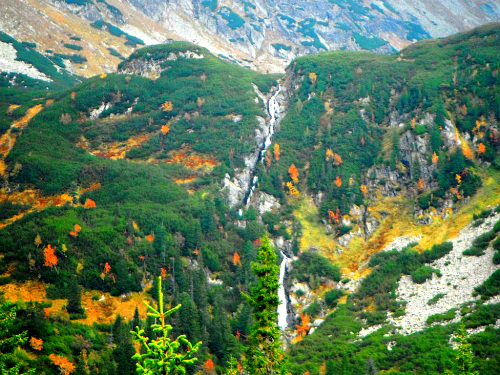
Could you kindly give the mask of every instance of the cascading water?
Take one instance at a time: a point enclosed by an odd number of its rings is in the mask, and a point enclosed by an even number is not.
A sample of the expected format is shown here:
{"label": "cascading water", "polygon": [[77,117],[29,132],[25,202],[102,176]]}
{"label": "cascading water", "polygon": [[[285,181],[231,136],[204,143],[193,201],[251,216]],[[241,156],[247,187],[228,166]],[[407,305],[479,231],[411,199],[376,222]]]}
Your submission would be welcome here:
{"label": "cascading water", "polygon": [[[281,87],[279,84],[277,90],[268,101],[268,110],[270,118],[268,129],[268,133],[265,139],[264,143],[261,147],[259,156],[256,163],[262,162],[269,146],[271,145],[272,141],[272,137],[275,131],[275,125],[279,115],[280,111],[280,106],[277,97],[281,91]],[[258,177],[256,174],[257,165],[256,165],[253,172],[252,182],[249,190],[243,202],[246,207],[248,205],[255,190],[256,186],[258,182]]]}
{"label": "cascading water", "polygon": [[283,330],[287,328],[287,316],[288,314],[287,301],[284,284],[284,280],[287,266],[289,259],[284,253],[280,251],[283,258],[280,268],[279,281],[278,298],[279,296],[280,303],[277,310],[278,314],[278,326]]}
{"label": "cascading water", "polygon": [[[271,97],[268,102],[268,110],[270,118],[268,128],[268,132],[263,145],[262,144],[257,162],[254,168],[251,186],[243,202],[247,207],[255,190],[258,181],[258,176],[256,175],[258,163],[263,161],[268,148],[272,143],[272,137],[275,131],[275,126],[278,119],[281,108],[277,98],[281,90],[281,86],[278,84],[278,89]],[[287,299],[284,284],[284,277],[285,279],[287,265],[290,259],[282,252],[281,253],[283,259],[280,266],[279,285],[278,295],[280,302],[277,312],[278,314],[278,326],[284,331],[287,327],[287,316],[288,312]],[[240,210],[240,216],[242,216],[242,210]]]}

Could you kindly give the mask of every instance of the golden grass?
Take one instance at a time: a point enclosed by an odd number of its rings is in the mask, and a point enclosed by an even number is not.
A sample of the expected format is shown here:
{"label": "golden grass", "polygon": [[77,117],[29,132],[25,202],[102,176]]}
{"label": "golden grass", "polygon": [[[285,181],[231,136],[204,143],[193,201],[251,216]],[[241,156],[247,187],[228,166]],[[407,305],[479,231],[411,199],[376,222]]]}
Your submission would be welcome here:
{"label": "golden grass", "polygon": [[[99,291],[86,291],[82,296],[82,306],[85,310],[87,315],[87,319],[75,320],[78,322],[91,325],[95,322],[104,323],[112,323],[118,314],[127,319],[132,319],[137,306],[141,318],[146,319],[146,307],[142,301],[150,299],[149,295],[144,291],[140,293],[132,293],[129,298],[114,297]],[[50,300],[46,298],[46,285],[35,281],[30,281],[23,283],[12,283],[0,286],[0,290],[4,293],[5,298],[13,302],[27,302],[31,301],[36,302],[49,302],[53,305],[47,309],[50,315],[56,314],[65,313],[64,307],[67,303],[67,299],[62,299]],[[104,295],[104,301],[94,300],[94,296],[100,297]]]}
{"label": "golden grass", "polygon": [[[494,171],[479,172],[483,181],[483,185],[476,194],[465,203],[456,212],[450,213],[445,220],[436,213],[431,215],[432,223],[428,225],[417,224],[418,218],[413,216],[413,200],[402,196],[391,198],[385,198],[380,195],[369,207],[370,215],[376,218],[381,223],[378,227],[366,241],[363,236],[354,237],[345,248],[340,246],[333,237],[325,232],[325,228],[318,217],[318,211],[311,198],[304,195],[289,199],[294,206],[294,213],[296,218],[302,225],[303,234],[300,240],[300,251],[315,249],[339,266],[344,276],[356,279],[371,272],[366,263],[370,257],[383,249],[397,237],[406,236],[414,237],[422,236],[416,249],[422,251],[428,249],[435,244],[441,243],[456,237],[463,228],[471,222],[473,214],[500,204],[500,174]],[[356,232],[360,226],[355,226],[352,231]]]}
{"label": "golden grass", "polygon": [[[7,164],[6,166],[5,160],[8,155],[14,146],[18,137],[21,133],[12,133],[12,128],[23,129],[28,125],[32,118],[36,116],[43,108],[43,105],[40,104],[35,106],[28,109],[25,115],[21,118],[12,123],[11,128],[6,131],[0,138],[0,175],[6,177]],[[9,109],[14,106],[10,106]]]}

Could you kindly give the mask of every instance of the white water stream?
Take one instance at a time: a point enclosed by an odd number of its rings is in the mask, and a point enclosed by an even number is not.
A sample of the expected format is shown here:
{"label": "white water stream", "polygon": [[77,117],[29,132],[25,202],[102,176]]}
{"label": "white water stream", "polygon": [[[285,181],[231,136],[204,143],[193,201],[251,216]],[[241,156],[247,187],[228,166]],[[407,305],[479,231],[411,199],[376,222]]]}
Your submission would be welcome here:
{"label": "white water stream", "polygon": [[286,272],[287,265],[290,259],[282,252],[280,252],[283,257],[280,268],[279,281],[278,298],[279,296],[280,303],[277,310],[278,314],[278,326],[283,330],[287,328],[287,317],[288,313],[287,308],[287,300],[284,285],[284,279]]}
{"label": "white water stream", "polygon": [[[272,143],[272,137],[275,132],[275,126],[281,109],[277,98],[281,91],[281,87],[279,84],[277,90],[268,101],[268,110],[270,118],[268,126],[268,132],[256,163],[263,162],[267,150]],[[280,302],[277,310],[278,316],[278,326],[283,330],[287,328],[287,316],[288,314],[286,294],[284,286],[284,277],[285,279],[287,265],[290,259],[282,252],[280,251],[283,258],[280,266],[278,295]],[[249,192],[244,202],[245,206],[248,206],[255,189],[258,182],[258,177],[254,174]],[[240,216],[242,215],[242,211],[240,208]],[[253,172],[255,172],[257,165],[256,165]]]}
{"label": "white water stream", "polygon": [[[259,156],[257,162],[258,163],[263,161],[268,148],[272,143],[272,137],[275,132],[275,126],[280,110],[280,106],[277,97],[281,91],[281,87],[282,86],[278,85],[278,89],[271,97],[268,102],[268,109],[270,120],[268,126],[268,133],[266,137]],[[244,202],[247,207],[255,190],[258,182],[258,176],[254,175],[252,181],[250,189],[248,194]],[[253,169],[255,170],[257,166]]]}

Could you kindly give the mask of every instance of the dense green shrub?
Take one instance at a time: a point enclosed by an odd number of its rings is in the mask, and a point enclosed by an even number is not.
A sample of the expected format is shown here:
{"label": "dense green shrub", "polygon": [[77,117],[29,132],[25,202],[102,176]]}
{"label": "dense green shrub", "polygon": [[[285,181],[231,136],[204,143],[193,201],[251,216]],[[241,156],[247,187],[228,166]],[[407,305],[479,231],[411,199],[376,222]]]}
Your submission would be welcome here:
{"label": "dense green shrub", "polygon": [[336,289],[328,291],[325,295],[325,302],[327,306],[331,308],[336,307],[338,299],[342,297],[345,294],[343,290],[337,289]]}
{"label": "dense green shrub", "polygon": [[321,307],[320,303],[316,302],[312,302],[307,308],[306,307],[303,311],[304,314],[308,314],[312,317],[318,316],[321,311]]}
{"label": "dense green shrub", "polygon": [[482,297],[486,297],[487,298],[495,296],[499,294],[500,294],[500,270],[496,270],[483,284],[475,289]]}
{"label": "dense green shrub", "polygon": [[74,49],[72,50],[81,51],[83,48],[81,46],[73,44],[67,43],[63,45],[65,46],[65,47],[69,49]]}
{"label": "dense green shrub", "polygon": [[340,281],[341,274],[338,267],[334,265],[326,258],[312,251],[308,251],[301,255],[298,260],[294,261],[292,264],[292,269],[290,273],[290,277],[295,278],[300,282],[306,281],[310,275],[327,278],[336,281]]}
{"label": "dense green shrub", "polygon": [[455,314],[457,309],[453,308],[455,309],[451,309],[444,313],[440,314],[435,314],[428,317],[426,322],[428,326],[436,322],[449,321],[454,319],[455,318]]}
{"label": "dense green shrub", "polygon": [[429,266],[422,266],[417,269],[411,273],[412,281],[418,284],[421,284],[432,278],[432,274],[435,273],[439,276],[441,275],[438,269],[433,269],[433,268]]}

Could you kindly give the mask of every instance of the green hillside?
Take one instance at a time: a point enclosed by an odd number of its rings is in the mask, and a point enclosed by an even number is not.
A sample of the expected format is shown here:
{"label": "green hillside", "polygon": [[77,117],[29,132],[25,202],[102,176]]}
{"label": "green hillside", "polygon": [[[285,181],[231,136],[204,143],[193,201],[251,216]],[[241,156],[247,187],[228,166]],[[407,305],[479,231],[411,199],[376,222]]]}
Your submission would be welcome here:
{"label": "green hillside", "polygon": [[[167,308],[184,305],[170,320],[176,335],[185,334],[191,342],[203,341],[197,364],[188,366],[188,374],[214,373],[206,364],[214,361],[217,373],[224,373],[231,356],[239,362],[251,331],[252,309],[242,296],[257,284],[251,266],[265,232],[290,256],[297,256],[288,272],[287,288],[296,302],[293,321],[287,332],[287,371],[294,375],[363,374],[368,366],[391,374],[442,374],[453,367],[456,354],[447,342],[462,321],[468,329],[493,324],[500,318],[500,304],[486,302],[499,295],[497,266],[500,262],[500,222],[492,222],[500,210],[500,146],[498,142],[500,115],[500,25],[493,24],[444,39],[421,41],[395,55],[343,52],[330,52],[298,58],[289,65],[285,76],[263,75],[228,62],[193,44],[178,42],[139,49],[120,64],[116,73],[104,74],[81,81],[40,63],[55,82],[43,91],[40,81],[22,88],[0,86],[0,314],[13,306],[2,298],[15,300],[18,311],[13,331],[43,340],[43,349],[29,342],[10,353],[6,363],[36,368],[36,373],[59,374],[50,356],[55,352],[75,364],[74,374],[135,374],[129,333],[131,320],[145,328],[154,323],[142,307],[134,314],[135,306],[155,296],[156,277],[162,275]],[[473,220],[479,232],[463,255],[464,262],[494,251],[490,277],[475,289],[479,299],[429,318],[426,329],[404,336],[388,318],[406,315],[405,305],[396,294],[402,276],[421,284],[441,273],[430,264],[452,253],[451,239]],[[257,193],[280,207],[264,212],[258,204],[231,206],[222,181],[247,167],[245,160],[262,147],[255,134],[268,114],[262,96],[274,94],[279,82],[290,97],[280,98],[284,114],[262,163],[257,164]],[[482,374],[495,374],[500,365],[500,330],[490,327],[471,337],[475,367]],[[379,252],[397,236],[418,237],[421,243],[406,243],[403,250]],[[357,333],[380,324],[380,329],[361,338]],[[311,332],[311,325],[316,318],[326,319]],[[154,339],[155,333],[147,327],[145,335]],[[435,295],[429,305],[444,297]]]}

